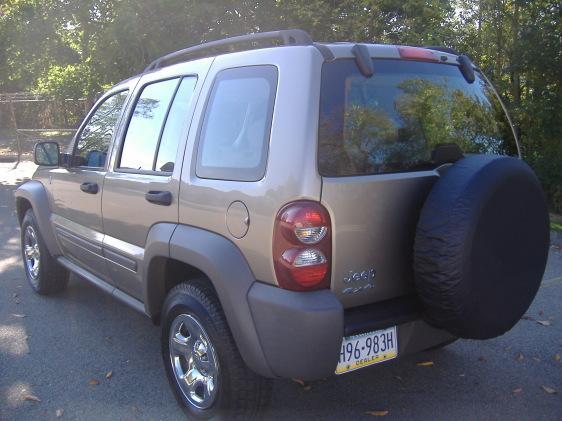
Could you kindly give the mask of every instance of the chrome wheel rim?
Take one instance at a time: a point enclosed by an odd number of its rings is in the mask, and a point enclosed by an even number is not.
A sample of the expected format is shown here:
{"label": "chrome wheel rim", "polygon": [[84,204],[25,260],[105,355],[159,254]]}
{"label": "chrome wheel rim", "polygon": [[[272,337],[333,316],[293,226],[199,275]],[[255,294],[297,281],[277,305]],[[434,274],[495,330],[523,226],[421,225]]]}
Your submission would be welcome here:
{"label": "chrome wheel rim", "polygon": [[197,409],[208,409],[216,399],[218,388],[219,364],[215,349],[202,325],[192,315],[182,314],[176,317],[171,325],[169,339],[170,358],[173,372],[177,383],[186,400]]}
{"label": "chrome wheel rim", "polygon": [[32,226],[28,225],[26,228],[24,236],[24,257],[27,271],[32,280],[35,281],[38,279],[40,267],[40,254],[39,245],[36,232]]}

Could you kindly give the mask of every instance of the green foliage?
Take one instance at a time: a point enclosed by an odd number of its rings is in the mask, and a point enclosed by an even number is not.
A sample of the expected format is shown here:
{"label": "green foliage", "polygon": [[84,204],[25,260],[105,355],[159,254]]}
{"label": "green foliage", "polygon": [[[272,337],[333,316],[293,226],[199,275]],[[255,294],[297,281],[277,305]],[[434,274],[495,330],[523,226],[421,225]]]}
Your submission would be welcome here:
{"label": "green foliage", "polygon": [[59,97],[93,97],[105,87],[140,71],[154,58],[168,52],[204,41],[260,30],[299,27],[309,31],[316,40],[341,40],[422,45],[447,45],[469,54],[493,81],[510,111],[523,144],[524,157],[532,164],[542,181],[553,209],[562,211],[562,151],[562,3],[558,0],[404,0],[254,0],[4,0],[0,5],[0,91],[38,90]]}
{"label": "green foliage", "polygon": [[93,73],[93,69],[85,64],[69,64],[65,66],[52,65],[47,71],[45,75],[40,75],[36,81],[36,90],[38,93],[47,94],[59,99],[83,97],[100,87],[96,82],[98,78]]}
{"label": "green foliage", "polygon": [[553,216],[551,216],[550,225],[551,229],[558,232],[562,234],[562,219],[559,217],[557,218]]}

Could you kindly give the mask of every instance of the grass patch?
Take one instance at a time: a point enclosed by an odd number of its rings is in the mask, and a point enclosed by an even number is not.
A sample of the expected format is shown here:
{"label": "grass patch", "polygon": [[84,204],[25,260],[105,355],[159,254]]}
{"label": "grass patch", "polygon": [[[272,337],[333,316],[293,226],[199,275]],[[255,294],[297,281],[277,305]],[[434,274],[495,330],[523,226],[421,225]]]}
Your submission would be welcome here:
{"label": "grass patch", "polygon": [[556,232],[562,233],[562,215],[551,214],[550,217],[550,226],[551,230],[558,231]]}

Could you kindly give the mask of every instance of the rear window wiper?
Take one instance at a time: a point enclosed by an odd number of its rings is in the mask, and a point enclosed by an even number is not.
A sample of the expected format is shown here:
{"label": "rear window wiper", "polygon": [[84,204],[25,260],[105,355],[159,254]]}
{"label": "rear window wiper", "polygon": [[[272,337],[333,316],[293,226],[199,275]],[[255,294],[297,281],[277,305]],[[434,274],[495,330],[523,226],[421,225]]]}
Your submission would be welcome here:
{"label": "rear window wiper", "polygon": [[467,55],[462,54],[457,57],[457,61],[459,65],[460,70],[463,76],[468,83],[471,84],[475,81],[475,74],[472,62]]}
{"label": "rear window wiper", "polygon": [[365,77],[369,78],[373,76],[374,72],[374,68],[372,60],[367,46],[360,44],[356,44],[352,47],[351,51],[355,58],[356,64],[359,70]]}

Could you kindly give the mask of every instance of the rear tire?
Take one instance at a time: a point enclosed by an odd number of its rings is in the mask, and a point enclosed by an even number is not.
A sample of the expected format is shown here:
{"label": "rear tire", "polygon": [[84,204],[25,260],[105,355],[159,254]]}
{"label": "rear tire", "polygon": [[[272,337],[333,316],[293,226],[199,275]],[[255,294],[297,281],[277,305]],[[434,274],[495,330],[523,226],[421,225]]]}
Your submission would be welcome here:
{"label": "rear tire", "polygon": [[195,280],[188,283],[179,284],[170,291],[163,306],[161,346],[164,365],[169,382],[176,398],[188,417],[206,419],[217,417],[227,419],[256,419],[269,397],[271,386],[271,381],[255,374],[247,368],[240,355],[215,292],[204,280]]}
{"label": "rear tire", "polygon": [[68,284],[69,274],[65,268],[59,265],[57,261],[51,256],[43,240],[35,218],[33,210],[29,209],[25,214],[21,226],[21,248],[24,267],[27,278],[33,290],[37,293],[43,295],[53,294],[64,290]]}

